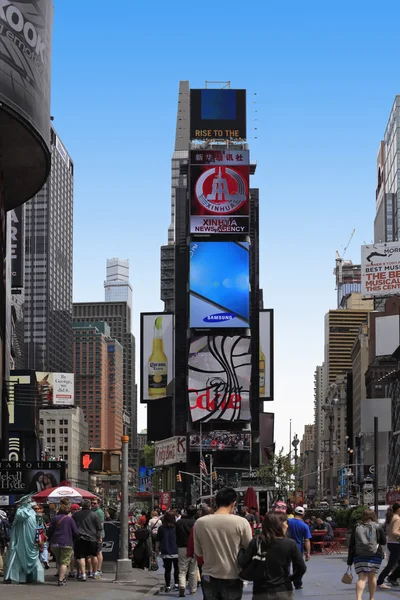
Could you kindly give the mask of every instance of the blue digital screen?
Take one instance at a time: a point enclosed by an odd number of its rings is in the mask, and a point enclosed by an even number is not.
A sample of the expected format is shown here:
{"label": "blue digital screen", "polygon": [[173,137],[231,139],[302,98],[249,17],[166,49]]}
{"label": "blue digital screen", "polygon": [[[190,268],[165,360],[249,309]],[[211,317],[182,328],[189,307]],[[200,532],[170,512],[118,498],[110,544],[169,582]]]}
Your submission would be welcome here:
{"label": "blue digital screen", "polygon": [[190,328],[249,328],[249,244],[245,242],[208,242],[191,242],[190,247]]}
{"label": "blue digital screen", "polygon": [[236,90],[226,89],[203,89],[201,92],[201,118],[206,121],[209,120],[236,120]]}

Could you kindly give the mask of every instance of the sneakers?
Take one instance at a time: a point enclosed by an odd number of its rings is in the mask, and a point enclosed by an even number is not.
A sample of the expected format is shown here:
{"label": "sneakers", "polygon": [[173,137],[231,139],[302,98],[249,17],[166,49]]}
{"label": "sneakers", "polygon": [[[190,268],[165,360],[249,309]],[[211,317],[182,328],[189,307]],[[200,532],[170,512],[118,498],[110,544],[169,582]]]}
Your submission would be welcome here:
{"label": "sneakers", "polygon": [[75,580],[76,574],[75,576],[75,572],[70,571],[68,575],[68,577],[72,579],[73,577]]}
{"label": "sneakers", "polygon": [[171,591],[171,587],[170,586],[165,588],[165,592],[170,592]]}
{"label": "sneakers", "polygon": [[68,585],[67,584],[65,577],[64,579],[60,581],[59,579],[58,583],[58,587],[64,586]]}
{"label": "sneakers", "polygon": [[179,584],[174,584],[174,589],[177,590],[179,589]]}
{"label": "sneakers", "polygon": [[298,590],[299,590],[303,589],[303,585],[301,584],[299,585],[295,585],[295,589]]}
{"label": "sneakers", "polygon": [[86,574],[83,574],[79,573],[77,579],[80,581],[85,581],[86,583],[87,577],[86,579]]}
{"label": "sneakers", "polygon": [[392,579],[389,575],[389,577],[387,577],[387,581],[393,586],[398,587],[399,585],[399,584],[398,580],[396,580]]}
{"label": "sneakers", "polygon": [[179,588],[179,597],[185,597],[185,589],[183,588]]}
{"label": "sneakers", "polygon": [[93,579],[96,580],[101,580],[102,578],[100,573],[97,573],[93,575]]}
{"label": "sneakers", "polygon": [[89,572],[89,573],[88,577],[93,579],[94,577],[94,573],[93,572]]}

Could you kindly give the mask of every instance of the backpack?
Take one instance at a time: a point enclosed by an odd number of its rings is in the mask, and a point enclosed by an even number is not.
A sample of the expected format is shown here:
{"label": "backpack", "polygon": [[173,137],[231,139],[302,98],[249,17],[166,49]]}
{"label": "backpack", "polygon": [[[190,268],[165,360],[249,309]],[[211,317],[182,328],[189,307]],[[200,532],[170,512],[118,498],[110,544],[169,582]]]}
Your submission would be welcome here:
{"label": "backpack", "polygon": [[8,543],[10,540],[10,528],[7,520],[1,519],[0,522],[0,541],[3,545],[4,544]]}
{"label": "backpack", "polygon": [[357,556],[364,557],[370,557],[375,555],[378,549],[379,545],[377,539],[377,531],[378,523],[363,523],[358,525],[357,525],[355,533],[355,552]]}
{"label": "backpack", "polygon": [[156,536],[158,532],[158,529],[161,524],[161,519],[159,518],[155,523],[152,528],[151,532],[153,536]]}

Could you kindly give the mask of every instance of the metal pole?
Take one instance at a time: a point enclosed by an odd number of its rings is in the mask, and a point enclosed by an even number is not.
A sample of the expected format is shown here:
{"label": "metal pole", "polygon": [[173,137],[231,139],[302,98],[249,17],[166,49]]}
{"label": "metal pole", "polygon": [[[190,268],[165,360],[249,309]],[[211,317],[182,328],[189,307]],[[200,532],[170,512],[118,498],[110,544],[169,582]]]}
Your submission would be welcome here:
{"label": "metal pole", "polygon": [[378,441],[379,421],[378,417],[374,417],[374,468],[375,472],[374,479],[374,505],[375,511],[378,517],[379,495],[378,466]]}
{"label": "metal pole", "polygon": [[129,554],[129,534],[128,511],[129,506],[128,467],[128,458],[129,436],[124,435],[121,437],[122,449],[122,458],[121,481],[122,497],[121,502],[120,529],[120,557],[117,561],[116,577],[115,582],[130,582],[134,581],[131,560],[128,558]]}
{"label": "metal pole", "polygon": [[212,506],[213,494],[213,458],[211,454],[210,456],[210,506]]}
{"label": "metal pole", "polygon": [[200,433],[200,451],[199,460],[200,480],[200,488],[199,486],[200,494],[200,502],[202,502],[203,488],[202,482],[203,484],[202,477],[202,470],[200,466],[200,464],[202,457],[202,424],[201,420],[199,425]]}
{"label": "metal pole", "polygon": [[334,409],[332,403],[330,404],[329,413],[329,455],[330,453],[329,460],[329,489],[330,493],[329,504],[331,511],[333,507],[333,466],[334,468],[333,459],[333,445],[334,423]]}

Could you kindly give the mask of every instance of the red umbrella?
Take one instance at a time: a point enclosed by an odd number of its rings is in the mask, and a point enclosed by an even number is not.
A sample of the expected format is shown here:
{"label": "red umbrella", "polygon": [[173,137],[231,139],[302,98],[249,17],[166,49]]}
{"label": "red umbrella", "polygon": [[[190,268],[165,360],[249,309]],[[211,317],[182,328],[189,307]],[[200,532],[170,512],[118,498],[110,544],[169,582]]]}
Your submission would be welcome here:
{"label": "red umbrella", "polygon": [[243,505],[249,507],[247,508],[255,507],[258,513],[258,506],[257,495],[253,487],[250,487],[246,490],[244,498]]}
{"label": "red umbrella", "polygon": [[[67,492],[70,490],[76,493],[76,497],[80,496],[84,499],[93,499],[97,498],[97,496],[88,491],[77,488],[73,488],[65,486],[60,486],[47,489],[42,491],[32,496],[32,500],[39,502],[45,502],[51,494],[52,496],[51,501],[54,502],[54,496],[59,496],[60,498],[64,495],[67,497],[73,497],[73,494]],[[63,490],[65,490],[65,494],[62,494]]]}

